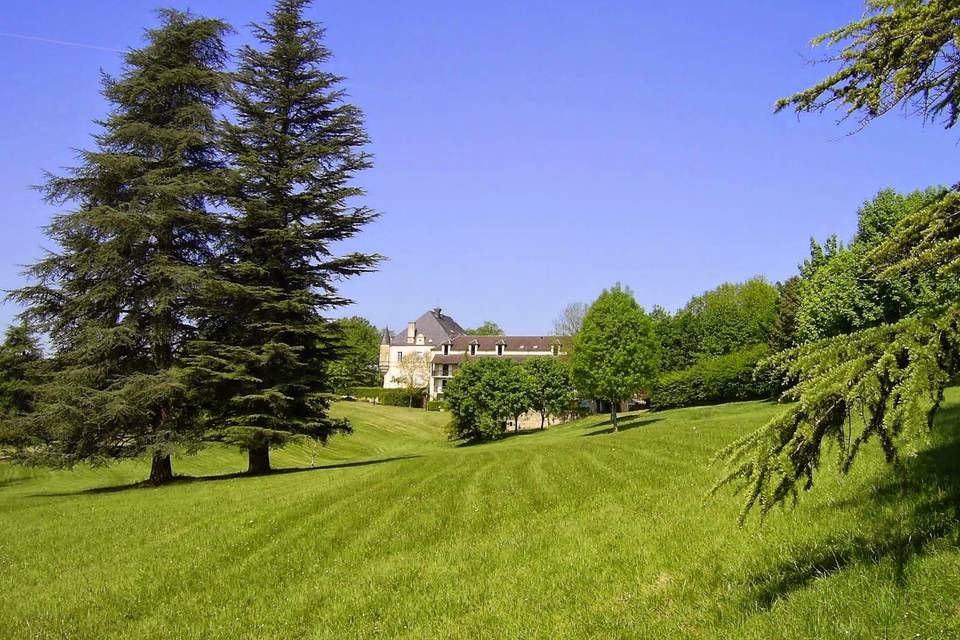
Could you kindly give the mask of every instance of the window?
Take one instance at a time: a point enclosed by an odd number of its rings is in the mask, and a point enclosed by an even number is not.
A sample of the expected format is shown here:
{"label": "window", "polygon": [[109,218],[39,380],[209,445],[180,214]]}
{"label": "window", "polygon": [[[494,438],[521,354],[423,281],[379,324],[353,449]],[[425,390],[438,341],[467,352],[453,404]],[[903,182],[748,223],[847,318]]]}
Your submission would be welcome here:
{"label": "window", "polygon": [[501,344],[497,344],[497,355],[503,355],[505,345]]}
{"label": "window", "polygon": [[450,344],[444,344],[443,347],[443,355],[449,355]]}
{"label": "window", "polygon": [[450,374],[450,365],[448,364],[443,364],[442,367],[442,376],[449,376]]}
{"label": "window", "polygon": [[552,353],[553,356],[557,356],[559,355],[560,347],[558,344],[554,344],[551,349]]}
{"label": "window", "polygon": [[397,362],[402,362],[403,358],[403,353],[402,351],[398,351],[397,354],[397,359],[396,357]]}
{"label": "window", "polygon": [[475,343],[470,345],[470,355],[476,355],[477,350],[477,346]]}

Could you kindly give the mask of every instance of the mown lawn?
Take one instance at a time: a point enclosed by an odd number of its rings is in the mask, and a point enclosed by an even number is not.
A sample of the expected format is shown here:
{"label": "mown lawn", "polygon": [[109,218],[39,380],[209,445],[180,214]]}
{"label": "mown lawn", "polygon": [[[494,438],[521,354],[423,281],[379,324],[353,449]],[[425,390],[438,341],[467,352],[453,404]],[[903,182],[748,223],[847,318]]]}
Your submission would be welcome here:
{"label": "mown lawn", "polygon": [[319,452],[312,469],[309,450],[294,447],[274,455],[274,463],[288,471],[265,477],[235,477],[246,466],[243,455],[220,447],[175,460],[175,472],[195,477],[161,489],[130,488],[148,472],[144,463],[57,473],[0,465],[0,638],[595,638],[960,638],[960,392],[953,391],[931,444],[908,462],[906,479],[896,479],[873,449],[846,480],[828,470],[797,508],[775,513],[762,525],[735,526],[740,499],[729,494],[704,502],[702,497],[719,473],[707,460],[719,447],[763,422],[779,408],[769,403],[743,403],[627,417],[623,432],[612,436],[602,416],[487,445],[459,447],[443,439],[444,414],[352,403],[337,405],[336,411],[353,419],[357,431]]}

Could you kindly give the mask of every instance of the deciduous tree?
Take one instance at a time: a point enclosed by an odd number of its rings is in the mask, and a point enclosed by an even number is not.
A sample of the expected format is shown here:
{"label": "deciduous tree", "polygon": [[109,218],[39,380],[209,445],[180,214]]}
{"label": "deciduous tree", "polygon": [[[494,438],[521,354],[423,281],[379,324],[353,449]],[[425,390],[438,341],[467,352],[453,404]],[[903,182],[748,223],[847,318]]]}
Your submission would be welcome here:
{"label": "deciduous tree", "polygon": [[570,378],[569,365],[554,357],[532,357],[522,363],[524,387],[529,407],[540,414],[540,429],[543,430],[547,417],[562,415],[571,411],[576,400],[576,393]]}
{"label": "deciduous tree", "polygon": [[555,321],[553,328],[555,335],[560,336],[568,336],[572,337],[577,335],[582,327],[583,319],[587,312],[589,305],[579,302],[575,302],[567,305]]}
{"label": "deciduous tree", "polygon": [[466,330],[466,335],[476,335],[480,336],[487,335],[493,335],[500,336],[505,335],[504,330],[495,322],[488,320],[479,325],[478,327]]}
{"label": "deciduous tree", "polygon": [[659,367],[658,344],[652,321],[636,301],[631,293],[618,284],[609,290],[605,290],[591,306],[584,319],[583,326],[575,339],[571,361],[571,371],[574,382],[581,395],[604,400],[610,403],[612,425],[615,433],[618,429],[617,409],[620,402],[632,398],[639,390],[652,386]]}
{"label": "deciduous tree", "polygon": [[505,433],[507,420],[515,419],[529,409],[521,366],[509,358],[485,357],[464,362],[444,389],[444,399],[451,415],[450,433],[452,437],[474,441],[481,441],[499,438]]}

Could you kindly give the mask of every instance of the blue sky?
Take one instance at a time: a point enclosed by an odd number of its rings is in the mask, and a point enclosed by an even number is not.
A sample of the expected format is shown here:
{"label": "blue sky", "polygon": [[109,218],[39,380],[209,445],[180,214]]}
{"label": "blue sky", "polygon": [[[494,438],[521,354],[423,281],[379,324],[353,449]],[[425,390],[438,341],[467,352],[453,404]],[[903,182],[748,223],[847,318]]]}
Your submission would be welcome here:
{"label": "blue sky", "polygon": [[[775,281],[791,275],[807,253],[809,237],[853,233],[857,206],[885,185],[905,190],[955,181],[956,135],[895,113],[855,136],[844,136],[853,125],[835,126],[836,114],[802,117],[771,114],[775,99],[812,83],[829,69],[808,65],[810,37],[861,15],[860,0],[690,2],[686,3],[524,1],[487,2],[332,0],[317,2],[310,14],[327,25],[334,70],[345,76],[353,101],[365,111],[376,166],[358,179],[383,217],[343,248],[381,252],[390,258],[377,273],[345,283],[342,290],[357,302],[348,311],[397,328],[429,307],[441,306],[467,327],[491,318],[512,333],[545,333],[565,303],[590,300],[616,280],[631,285],[642,305],[678,308],[692,296],[719,283],[762,274]],[[0,12],[0,66],[5,92],[0,109],[5,134],[0,137],[0,288],[20,286],[22,266],[39,257],[46,243],[40,229],[54,212],[28,187],[41,181],[43,172],[72,164],[76,148],[87,147],[106,106],[99,94],[99,72],[120,69],[118,50],[141,43],[143,28],[154,25],[156,2],[51,1],[5,3]],[[164,4],[226,19],[238,30],[230,45],[247,40],[244,24],[262,19],[269,1],[172,0]],[[0,327],[11,321],[16,308],[0,306]]]}

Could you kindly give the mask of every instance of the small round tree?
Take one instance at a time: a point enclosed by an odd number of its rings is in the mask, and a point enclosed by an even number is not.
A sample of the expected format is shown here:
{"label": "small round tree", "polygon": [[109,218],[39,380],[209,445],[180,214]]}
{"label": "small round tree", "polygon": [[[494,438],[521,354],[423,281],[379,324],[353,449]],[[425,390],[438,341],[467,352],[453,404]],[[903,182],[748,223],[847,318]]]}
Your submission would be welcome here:
{"label": "small round tree", "polygon": [[633,397],[637,392],[653,384],[658,369],[659,347],[652,321],[636,301],[631,292],[618,284],[609,290],[604,290],[587,312],[581,329],[575,339],[571,363],[571,372],[575,385],[582,395],[610,402],[611,420],[614,433],[618,430],[617,408],[619,403]]}
{"label": "small round tree", "polygon": [[505,433],[507,419],[516,419],[529,408],[521,366],[512,360],[494,357],[486,357],[464,362],[444,390],[444,399],[451,414],[450,435],[455,438],[476,441],[496,439]]}
{"label": "small round tree", "polygon": [[524,388],[530,408],[540,413],[540,429],[543,429],[547,417],[560,415],[570,411],[577,399],[570,377],[570,372],[567,364],[554,357],[533,357],[523,363]]}

